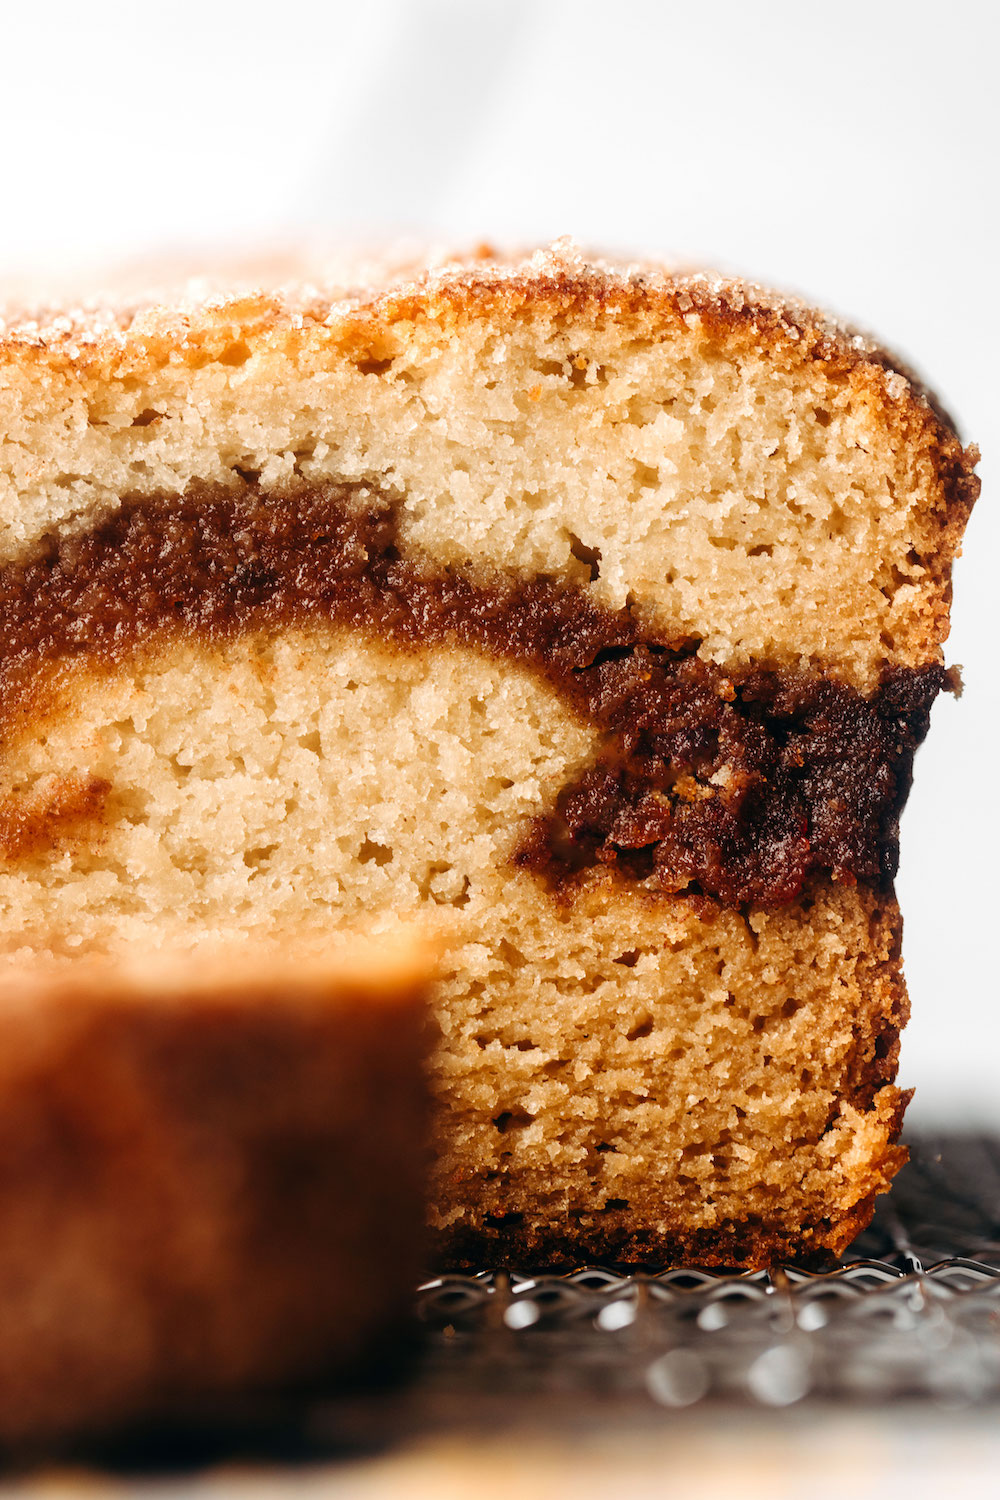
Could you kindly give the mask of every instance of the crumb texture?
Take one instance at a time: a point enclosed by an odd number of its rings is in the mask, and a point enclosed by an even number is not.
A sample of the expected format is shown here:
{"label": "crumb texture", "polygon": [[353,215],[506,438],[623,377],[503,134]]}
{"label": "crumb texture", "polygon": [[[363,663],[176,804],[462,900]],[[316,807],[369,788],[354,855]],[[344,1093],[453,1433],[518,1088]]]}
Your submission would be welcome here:
{"label": "crumb texture", "polygon": [[[569,903],[550,898],[533,875],[509,868],[511,848],[593,750],[593,733],[539,677],[454,648],[405,653],[340,631],[292,631],[238,639],[212,651],[187,642],[135,659],[128,674],[67,668],[43,725],[8,750],[8,771],[22,797],[60,765],[111,784],[104,821],[88,841],[22,857],[0,868],[0,909],[9,965],[42,951],[61,955],[260,938],[290,928],[326,945],[358,923],[394,923],[397,913],[422,912],[446,952],[438,985],[434,1221],[446,1257],[483,1234],[492,1254],[542,1254],[548,1239],[627,1255],[705,1243],[717,1257],[760,1256],[764,1227],[807,1224],[810,1244],[833,1244],[844,1221],[899,1162],[891,1147],[897,1031],[904,1017],[894,902],[860,887],[818,886],[779,912],[726,910],[594,873]],[[536,1239],[505,1241],[502,1226],[535,1225]],[[758,1226],[740,1243],[733,1223]]]}

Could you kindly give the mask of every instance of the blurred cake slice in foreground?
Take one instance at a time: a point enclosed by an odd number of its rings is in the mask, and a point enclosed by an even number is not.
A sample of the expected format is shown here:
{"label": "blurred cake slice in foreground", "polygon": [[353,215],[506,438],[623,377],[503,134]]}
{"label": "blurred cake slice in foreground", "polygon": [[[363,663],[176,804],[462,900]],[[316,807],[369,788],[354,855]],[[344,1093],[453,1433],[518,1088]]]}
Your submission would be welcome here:
{"label": "blurred cake slice in foreground", "polygon": [[197,961],[95,961],[0,978],[0,1445],[17,1449],[96,1441],[141,1429],[244,1420],[288,1393],[367,1378],[404,1326],[423,1253],[425,1089],[421,1066],[426,1037],[427,956],[407,936],[375,945],[355,943],[335,959],[236,952]]}
{"label": "blurred cake slice in foreground", "polygon": [[0,944],[7,960],[267,936],[306,922],[339,931],[418,910],[440,937],[431,1224],[444,1263],[694,1260],[748,1266],[843,1249],[901,1162],[897,1038],[907,1012],[893,876],[912,759],[946,674],[950,571],[976,491],[973,458],[933,400],[883,351],[815,311],[735,281],[588,261],[563,247],[518,262],[484,257],[436,268],[321,268],[10,320],[0,346],[0,716]]}

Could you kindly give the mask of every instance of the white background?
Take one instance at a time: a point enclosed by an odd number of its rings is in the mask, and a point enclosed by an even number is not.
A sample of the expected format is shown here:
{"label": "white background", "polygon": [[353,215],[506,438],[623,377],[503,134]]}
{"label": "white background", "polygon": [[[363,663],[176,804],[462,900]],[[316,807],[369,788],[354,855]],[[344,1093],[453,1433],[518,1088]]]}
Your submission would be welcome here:
{"label": "white background", "polygon": [[440,241],[526,243],[569,233],[586,244],[706,262],[804,292],[876,331],[925,371],[983,454],[984,491],[958,572],[950,659],[965,666],[966,697],[938,704],[905,822],[900,897],[907,917],[905,949],[914,1016],[906,1037],[900,1080],[919,1085],[911,1121],[986,1120],[1000,1126],[1000,1023],[997,782],[1000,760],[995,614],[1000,582],[1000,534],[995,497],[1000,437],[997,154],[1000,143],[997,7],[970,1],[812,5],[801,0],[599,4],[591,0],[375,0],[368,3],[92,4],[14,6],[0,3],[0,277],[82,268],[163,251],[234,247],[314,235],[365,237],[411,232]]}

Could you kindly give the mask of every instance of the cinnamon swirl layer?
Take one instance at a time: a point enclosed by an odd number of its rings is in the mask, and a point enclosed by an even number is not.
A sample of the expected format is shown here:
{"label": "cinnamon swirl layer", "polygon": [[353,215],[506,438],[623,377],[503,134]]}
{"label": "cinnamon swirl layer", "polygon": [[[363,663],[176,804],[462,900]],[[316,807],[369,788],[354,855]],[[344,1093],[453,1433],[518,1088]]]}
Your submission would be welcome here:
{"label": "cinnamon swirl layer", "polygon": [[[829,676],[767,665],[732,672],[698,656],[698,640],[669,640],[642,623],[630,609],[603,609],[580,587],[496,577],[489,585],[416,562],[400,551],[397,500],[364,485],[300,485],[274,496],[245,481],[237,488],[194,486],[184,496],[131,499],[90,532],[52,539],[42,554],[0,569],[0,711],[15,738],[45,706],[41,685],[73,659],[112,672],[142,649],[180,638],[214,644],[239,636],[323,623],[409,650],[452,645],[518,666],[542,679],[592,733],[593,753],[527,830],[512,857],[518,867],[537,871],[565,896],[581,871],[601,865],[657,888],[715,897],[728,906],[780,904],[795,897],[811,874],[824,871],[839,881],[891,882],[896,867],[899,814],[909,786],[913,752],[926,732],[931,703],[948,678],[943,667],[889,668],[871,695]],[[0,807],[0,850],[10,859],[60,830],[67,817],[65,789],[45,800],[13,789]],[[90,810],[109,787],[94,781],[76,791],[76,804]]]}

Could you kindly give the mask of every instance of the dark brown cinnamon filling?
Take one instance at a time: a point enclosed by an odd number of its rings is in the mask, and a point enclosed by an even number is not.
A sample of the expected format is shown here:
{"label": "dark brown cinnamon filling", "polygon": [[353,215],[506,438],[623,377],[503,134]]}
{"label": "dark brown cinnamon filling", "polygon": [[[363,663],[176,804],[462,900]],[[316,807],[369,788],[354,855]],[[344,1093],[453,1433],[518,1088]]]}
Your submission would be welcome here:
{"label": "dark brown cinnamon filling", "polygon": [[605,734],[598,758],[559,795],[553,815],[538,820],[513,860],[569,894],[577,873],[600,864],[667,890],[697,891],[729,905],[775,905],[795,898],[811,871],[829,871],[837,880],[890,882],[896,870],[899,816],[909,787],[913,752],[926,732],[931,703],[948,679],[944,668],[892,669],[871,697],[821,675],[758,670],[734,676],[696,656],[698,641],[669,639],[644,629],[630,611],[597,608],[584,591],[543,579],[485,586],[399,556],[394,502],[366,487],[327,484],[266,497],[252,480],[238,488],[195,486],[182,497],[126,499],[114,515],[86,535],[53,538],[33,561],[0,568],[0,717],[9,719],[37,679],[39,664],[82,654],[116,664],[165,631],[220,641],[237,633],[325,619],[405,646],[463,644],[535,669]]}

